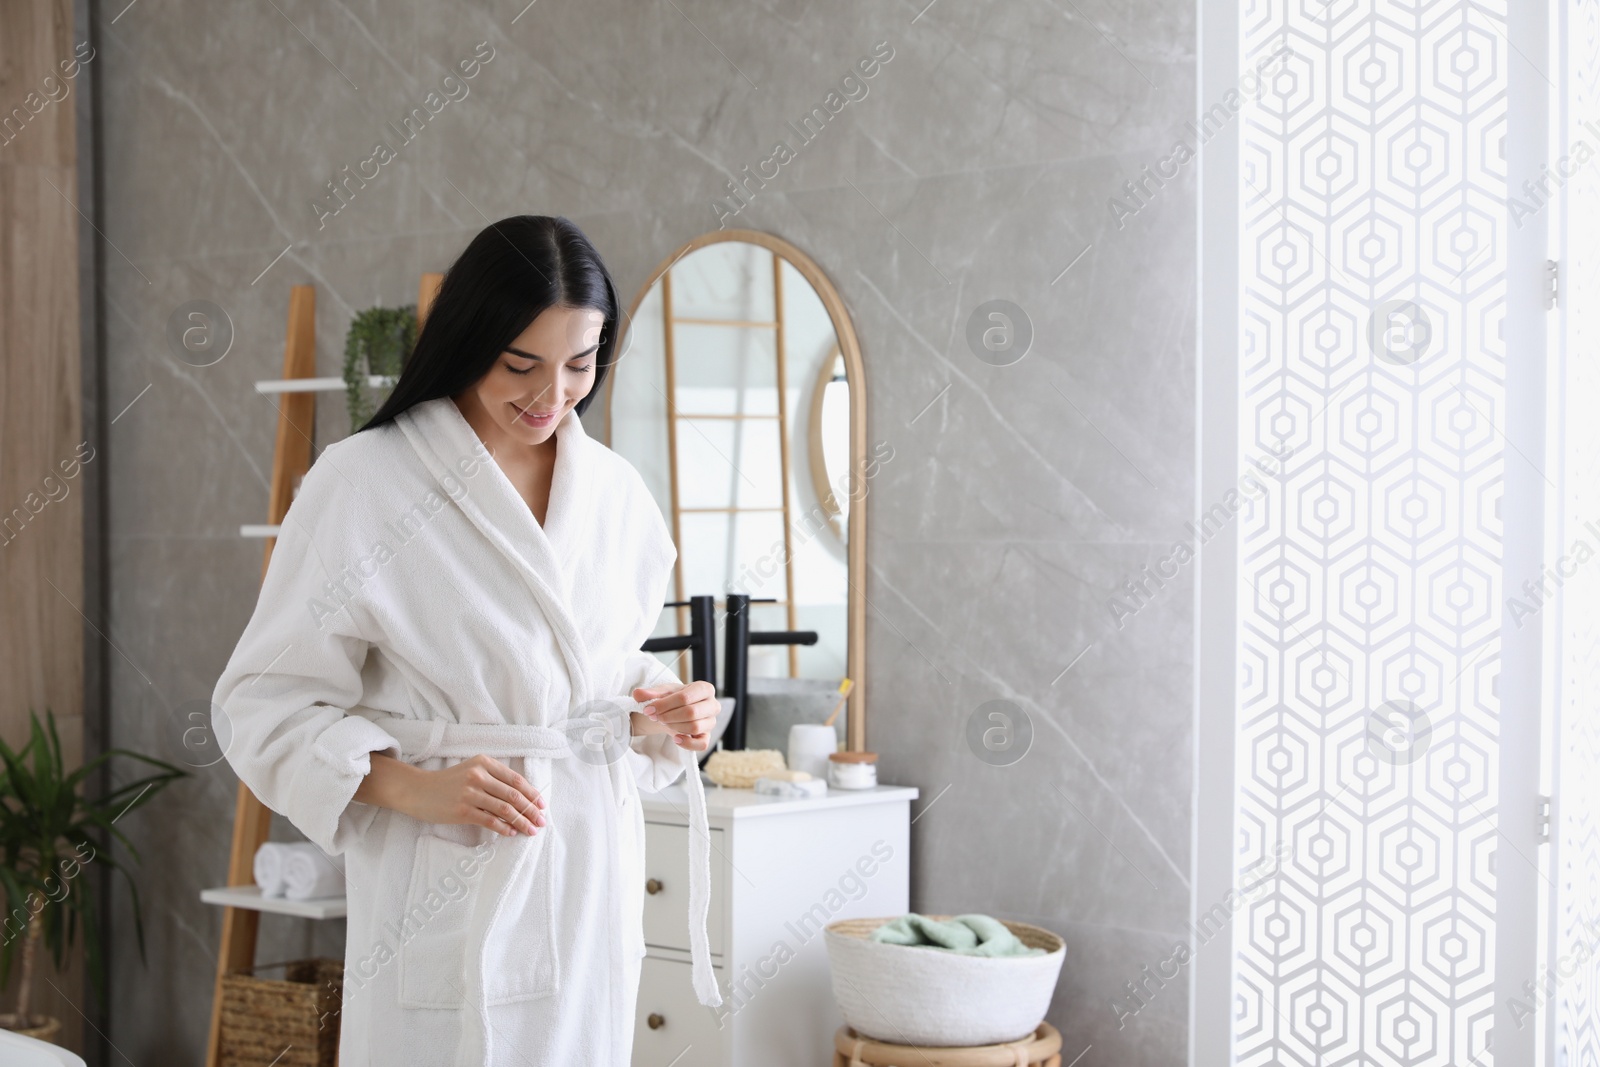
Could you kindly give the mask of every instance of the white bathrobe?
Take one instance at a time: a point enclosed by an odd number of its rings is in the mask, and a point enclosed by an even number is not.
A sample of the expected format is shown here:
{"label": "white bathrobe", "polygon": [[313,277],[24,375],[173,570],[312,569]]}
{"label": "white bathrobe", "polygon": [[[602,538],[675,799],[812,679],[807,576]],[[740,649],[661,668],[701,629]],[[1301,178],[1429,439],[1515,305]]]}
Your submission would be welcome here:
{"label": "white bathrobe", "polygon": [[[692,984],[702,1005],[721,1004],[705,932],[709,879],[708,835],[696,756],[661,733],[630,738],[626,717],[637,685],[682,684],[658,659],[639,650],[660,614],[676,552],[656,504],[633,467],[585,433],[575,412],[561,421],[546,524],[542,528],[450,398],[419,404],[392,423],[328,446],[308,472],[282,527],[254,612],[214,692],[228,761],[257,796],[330,854],[345,853],[348,911],[340,1067],[624,1067],[629,1064],[643,940],[644,827],[638,789],[660,790],[689,768]],[[500,758],[542,792],[548,824],[533,836],[502,837],[482,827],[436,824],[352,800],[375,751],[435,770],[480,753]]]}

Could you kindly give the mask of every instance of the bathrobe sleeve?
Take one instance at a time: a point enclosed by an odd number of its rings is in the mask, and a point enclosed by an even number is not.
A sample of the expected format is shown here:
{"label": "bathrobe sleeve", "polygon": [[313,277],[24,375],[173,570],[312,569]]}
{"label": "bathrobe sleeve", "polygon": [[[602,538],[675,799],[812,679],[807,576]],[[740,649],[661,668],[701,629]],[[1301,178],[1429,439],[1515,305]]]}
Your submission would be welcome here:
{"label": "bathrobe sleeve", "polygon": [[289,819],[303,834],[329,854],[342,853],[368,827],[381,809],[351,800],[370,767],[371,752],[400,755],[400,743],[372,720],[346,710],[362,703],[362,669],[370,646],[353,617],[354,598],[342,597],[336,583],[368,553],[372,537],[361,537],[360,501],[335,468],[337,444],[326,449],[307,474],[282,526],[252,615],[214,691],[212,712],[229,762],[244,783],[267,807]]}
{"label": "bathrobe sleeve", "polygon": [[[630,738],[630,751],[625,755],[640,790],[657,793],[677,780],[686,769],[683,750],[673,742],[669,733],[635,735]],[[631,697],[633,689],[641,687],[680,687],[685,684],[653,654],[637,650],[628,659],[625,675],[626,693]]]}
{"label": "bathrobe sleeve", "polygon": [[[666,686],[681,688],[685,683],[655,655],[639,650],[654,628],[671,584],[677,549],[659,506],[635,468],[610,450],[625,490],[617,495],[614,505],[623,509],[617,520],[618,527],[629,530],[633,539],[629,552],[638,574],[638,626],[632,638],[623,673],[623,695],[630,698],[634,688]],[[697,754],[678,747],[668,734],[646,734],[630,737],[630,750],[625,756],[641,791],[658,792],[679,779]]]}

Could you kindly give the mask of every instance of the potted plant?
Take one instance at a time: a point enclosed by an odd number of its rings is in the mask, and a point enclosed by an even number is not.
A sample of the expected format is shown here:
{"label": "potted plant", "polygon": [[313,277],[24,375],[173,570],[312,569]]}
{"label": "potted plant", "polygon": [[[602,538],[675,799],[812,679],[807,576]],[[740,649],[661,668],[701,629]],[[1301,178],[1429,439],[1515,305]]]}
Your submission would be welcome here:
{"label": "potted plant", "polygon": [[352,320],[346,338],[343,373],[353,434],[375,412],[368,399],[368,375],[397,378],[414,346],[418,329],[415,304],[397,308],[372,307],[360,312]]}
{"label": "potted plant", "polygon": [[[30,740],[18,751],[0,739],[0,901],[6,908],[0,919],[0,986],[6,985],[14,962],[21,962],[16,1011],[0,1015],[0,1027],[50,1041],[60,1029],[60,1020],[32,1013],[33,985],[40,949],[47,948],[58,969],[64,969],[81,920],[85,942],[84,956],[96,996],[104,1003],[106,981],[94,898],[76,879],[90,863],[99,864],[127,879],[141,959],[145,952],[138,892],[126,867],[95,844],[97,830],[125,844],[136,862],[138,851],[114,823],[126,812],[140,806],[187,772],[170,764],[122,749],[109,749],[70,773],[66,772],[53,714],[47,707],[45,724],[30,710]],[[103,765],[119,755],[152,766],[155,772],[115,788],[102,798],[85,797],[82,786]]]}

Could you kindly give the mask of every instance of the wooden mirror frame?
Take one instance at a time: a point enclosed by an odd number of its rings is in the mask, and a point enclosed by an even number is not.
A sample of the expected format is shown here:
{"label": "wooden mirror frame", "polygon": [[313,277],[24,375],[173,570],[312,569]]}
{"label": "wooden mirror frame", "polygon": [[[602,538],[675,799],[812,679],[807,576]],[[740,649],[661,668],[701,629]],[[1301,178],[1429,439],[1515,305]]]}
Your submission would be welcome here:
{"label": "wooden mirror frame", "polygon": [[[846,750],[865,751],[865,600],[863,588],[866,571],[866,493],[863,481],[866,464],[866,394],[864,366],[858,341],[848,311],[830,280],[810,257],[782,238],[755,230],[732,229],[707,232],[683,244],[653,270],[630,302],[622,328],[625,339],[640,305],[657,282],[681,259],[693,251],[718,243],[737,242],[756,245],[779,255],[801,274],[821,301],[830,318],[850,388],[849,399],[850,458],[849,483],[850,505],[847,522],[847,675],[853,682],[846,706]],[[609,374],[605,385],[603,439],[609,448],[611,441],[611,404],[618,366]]]}
{"label": "wooden mirror frame", "polygon": [[[822,362],[817,379],[813,385],[812,400],[808,414],[808,450],[812,488],[828,518],[829,529],[836,536],[840,536],[839,519],[842,513],[829,481],[822,435],[823,410],[827,386],[831,384],[834,368],[839,355],[839,347],[836,343]],[[849,539],[848,529],[840,539],[847,547]]]}

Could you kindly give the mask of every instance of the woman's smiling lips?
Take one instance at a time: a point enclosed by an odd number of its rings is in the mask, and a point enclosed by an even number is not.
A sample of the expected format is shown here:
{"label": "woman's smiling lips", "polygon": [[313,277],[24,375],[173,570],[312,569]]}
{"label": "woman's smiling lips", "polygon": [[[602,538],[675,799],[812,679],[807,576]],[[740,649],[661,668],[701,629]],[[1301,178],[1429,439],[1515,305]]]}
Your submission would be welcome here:
{"label": "woman's smiling lips", "polygon": [[537,428],[544,428],[549,426],[560,413],[560,409],[542,412],[536,412],[530,409],[526,410],[512,405],[518,413],[517,417],[525,424]]}

